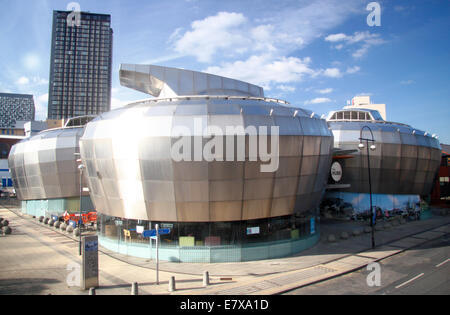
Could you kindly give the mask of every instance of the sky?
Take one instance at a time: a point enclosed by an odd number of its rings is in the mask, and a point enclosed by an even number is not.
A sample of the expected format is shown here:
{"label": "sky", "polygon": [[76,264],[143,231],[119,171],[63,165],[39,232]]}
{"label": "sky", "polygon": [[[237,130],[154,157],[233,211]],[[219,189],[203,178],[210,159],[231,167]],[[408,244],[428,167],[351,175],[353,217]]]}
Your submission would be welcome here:
{"label": "sky", "polygon": [[[266,96],[286,100],[294,106],[309,109],[320,115],[342,108],[356,95],[370,95],[373,103],[387,103],[387,120],[404,123],[439,136],[440,142],[450,144],[450,0],[394,0],[376,1],[380,8],[379,23],[373,18],[374,10],[367,0],[319,0],[315,1],[267,0],[158,0],[77,0],[82,11],[111,14],[114,35],[113,50],[112,108],[118,108],[132,101],[148,98],[148,95],[119,86],[120,63],[152,64],[207,72],[241,80],[264,87]],[[66,10],[71,1],[53,0],[0,0],[0,92],[34,94],[37,121],[46,119],[47,112],[52,16],[53,10]]]}

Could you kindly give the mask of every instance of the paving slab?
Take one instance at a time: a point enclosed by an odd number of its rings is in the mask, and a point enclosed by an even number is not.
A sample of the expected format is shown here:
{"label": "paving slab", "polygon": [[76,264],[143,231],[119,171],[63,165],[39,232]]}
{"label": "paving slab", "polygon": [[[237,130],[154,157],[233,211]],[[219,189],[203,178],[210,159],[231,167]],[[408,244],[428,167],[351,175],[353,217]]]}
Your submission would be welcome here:
{"label": "paving slab", "polygon": [[350,270],[356,269],[356,267],[355,265],[343,262],[339,261],[335,261],[322,265],[326,268],[334,269],[342,273],[342,272],[346,272]]}
{"label": "paving slab", "polygon": [[403,251],[404,250],[397,248],[399,247],[394,247],[387,245],[385,245],[380,247],[373,250],[370,250],[359,253],[358,256],[362,256],[367,257],[374,258],[378,260],[391,256]]}
{"label": "paving slab", "polygon": [[431,231],[441,232],[448,233],[450,233],[450,225],[446,225],[438,228],[436,228]]}
{"label": "paving slab", "polygon": [[399,247],[403,249],[407,249],[421,244],[426,242],[428,240],[411,237],[408,237],[406,238],[405,238],[389,244],[390,246]]}
{"label": "paving slab", "polygon": [[371,263],[374,262],[374,259],[372,258],[356,256],[357,255],[354,255],[338,260],[339,262],[349,264],[355,266],[363,266]]}
{"label": "paving slab", "polygon": [[427,240],[431,240],[439,237],[447,233],[440,231],[427,231],[429,232],[425,232],[418,234],[414,235],[411,237],[418,238],[419,238]]}

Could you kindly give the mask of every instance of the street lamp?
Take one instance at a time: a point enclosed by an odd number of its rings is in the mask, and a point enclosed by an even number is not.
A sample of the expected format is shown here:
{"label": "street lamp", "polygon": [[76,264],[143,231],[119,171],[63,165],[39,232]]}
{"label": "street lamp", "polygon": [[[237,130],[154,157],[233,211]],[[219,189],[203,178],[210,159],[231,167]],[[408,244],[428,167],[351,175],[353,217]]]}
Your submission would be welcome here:
{"label": "street lamp", "polygon": [[78,166],[78,168],[80,172],[80,201],[79,220],[78,224],[79,234],[79,253],[80,257],[82,255],[82,251],[81,247],[82,243],[81,238],[82,237],[81,232],[82,214],[82,175],[84,167],[83,163]]}
{"label": "street lamp", "polygon": [[[372,249],[376,248],[375,247],[374,230],[374,216],[372,202],[372,193],[371,182],[370,161],[370,153],[369,149],[373,151],[376,149],[374,137],[371,129],[367,126],[363,126],[360,131],[360,139],[359,137],[360,142],[358,146],[360,150],[364,149],[366,146],[367,150],[367,154],[368,172],[369,187],[370,203],[370,213],[371,217],[370,221],[371,227],[372,232],[371,230]],[[362,135],[364,128],[366,128],[370,131],[371,137],[371,139],[367,138],[363,138]],[[369,143],[370,141],[372,144],[369,148]],[[365,141],[365,144],[362,142]]]}

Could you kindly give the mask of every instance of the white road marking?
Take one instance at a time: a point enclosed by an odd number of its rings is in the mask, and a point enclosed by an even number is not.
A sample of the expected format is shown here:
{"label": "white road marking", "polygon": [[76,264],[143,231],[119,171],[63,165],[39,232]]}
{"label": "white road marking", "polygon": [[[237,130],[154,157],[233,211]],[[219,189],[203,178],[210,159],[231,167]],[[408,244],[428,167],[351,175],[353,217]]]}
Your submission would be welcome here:
{"label": "white road marking", "polygon": [[415,280],[424,275],[424,273],[422,273],[413,278],[395,287],[397,289],[398,289],[403,286]]}
{"label": "white road marking", "polygon": [[446,260],[435,266],[438,267],[439,267],[443,265],[449,261],[450,261],[450,259],[446,259]]}

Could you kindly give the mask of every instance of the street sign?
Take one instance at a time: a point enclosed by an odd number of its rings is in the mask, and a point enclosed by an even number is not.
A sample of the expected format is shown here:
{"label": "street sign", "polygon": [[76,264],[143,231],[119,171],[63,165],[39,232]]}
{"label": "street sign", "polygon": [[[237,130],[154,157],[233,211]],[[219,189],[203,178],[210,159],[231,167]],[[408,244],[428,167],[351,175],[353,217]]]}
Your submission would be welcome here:
{"label": "street sign", "polygon": [[[156,229],[152,230],[149,230],[143,231],[142,236],[145,237],[152,237],[156,236]],[[167,229],[159,229],[158,232],[159,235],[166,235],[171,233],[171,229],[169,228],[165,228]]]}
{"label": "street sign", "polygon": [[99,279],[98,256],[98,236],[84,236],[82,240],[82,288],[84,290],[88,290],[99,286]]}

